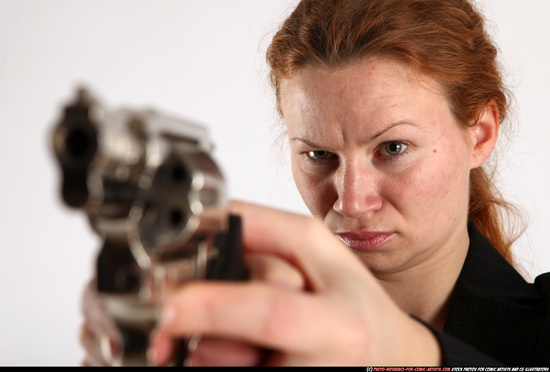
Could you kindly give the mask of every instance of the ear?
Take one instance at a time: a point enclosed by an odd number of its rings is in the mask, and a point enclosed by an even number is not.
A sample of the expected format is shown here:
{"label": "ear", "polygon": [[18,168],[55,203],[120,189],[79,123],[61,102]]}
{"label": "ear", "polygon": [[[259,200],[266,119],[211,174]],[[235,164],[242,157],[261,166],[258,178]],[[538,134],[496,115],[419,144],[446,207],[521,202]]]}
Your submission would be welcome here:
{"label": "ear", "polygon": [[492,152],[497,140],[499,127],[499,111],[495,102],[491,101],[480,114],[478,123],[473,126],[469,129],[472,141],[473,147],[471,168],[473,169],[482,165]]}

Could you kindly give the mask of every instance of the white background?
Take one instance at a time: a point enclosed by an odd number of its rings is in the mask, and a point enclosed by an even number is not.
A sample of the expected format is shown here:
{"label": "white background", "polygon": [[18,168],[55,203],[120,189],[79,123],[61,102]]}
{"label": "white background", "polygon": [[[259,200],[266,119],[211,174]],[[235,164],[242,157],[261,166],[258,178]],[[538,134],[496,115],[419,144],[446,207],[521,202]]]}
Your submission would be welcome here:
{"label": "white background", "polygon": [[[207,124],[217,148],[215,154],[228,179],[229,196],[307,213],[292,183],[286,154],[276,145],[277,121],[272,93],[268,85],[264,56],[265,48],[278,23],[291,9],[292,0],[0,0],[0,365],[79,365],[83,354],[77,340],[81,318],[79,305],[82,288],[91,275],[93,260],[99,244],[82,215],[63,206],[59,196],[58,172],[50,147],[51,130],[63,104],[71,98],[77,84],[87,84],[107,106],[153,107],[164,112]],[[509,83],[514,86],[518,103],[516,111],[517,127],[513,145],[501,160],[503,194],[526,210],[530,221],[529,229],[516,248],[530,277],[550,269],[550,202],[548,194],[550,122],[548,118],[550,71],[550,24],[547,20],[550,4],[547,0],[485,0],[481,3],[489,18],[491,29],[502,50]]]}

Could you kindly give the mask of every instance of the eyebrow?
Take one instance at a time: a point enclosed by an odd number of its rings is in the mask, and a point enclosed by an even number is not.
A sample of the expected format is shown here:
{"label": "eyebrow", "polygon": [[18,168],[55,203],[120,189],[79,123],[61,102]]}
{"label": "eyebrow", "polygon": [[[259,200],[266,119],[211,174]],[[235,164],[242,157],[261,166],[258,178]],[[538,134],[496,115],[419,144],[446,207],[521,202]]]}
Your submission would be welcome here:
{"label": "eyebrow", "polygon": [[294,137],[290,139],[291,142],[296,141],[302,142],[303,143],[308,146],[312,148],[316,148],[320,147],[320,146],[302,137]]}
{"label": "eyebrow", "polygon": [[404,121],[399,121],[391,123],[391,124],[377,132],[369,138],[369,141],[372,141],[383,135],[385,133],[391,129],[398,126],[405,125],[410,125],[415,127],[419,127],[419,125],[413,122],[402,120]]}
{"label": "eyebrow", "polygon": [[[368,141],[370,142],[375,140],[391,129],[398,126],[404,125],[408,125],[416,127],[419,127],[419,125],[413,122],[407,121],[399,121],[389,124],[387,127],[383,128],[369,137]],[[291,138],[291,142],[294,141],[299,141],[311,147],[320,147],[316,144],[302,137],[297,136],[299,137],[295,137]]]}

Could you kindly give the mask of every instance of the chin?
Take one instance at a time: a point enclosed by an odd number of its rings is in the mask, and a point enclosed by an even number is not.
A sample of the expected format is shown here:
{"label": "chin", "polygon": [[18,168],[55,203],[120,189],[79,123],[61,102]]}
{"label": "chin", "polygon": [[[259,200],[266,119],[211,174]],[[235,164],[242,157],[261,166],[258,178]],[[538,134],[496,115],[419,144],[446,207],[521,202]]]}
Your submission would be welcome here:
{"label": "chin", "polygon": [[396,257],[392,254],[388,252],[373,251],[375,252],[355,251],[354,252],[361,262],[376,276],[394,274],[405,270],[413,266],[410,261],[403,258]]}

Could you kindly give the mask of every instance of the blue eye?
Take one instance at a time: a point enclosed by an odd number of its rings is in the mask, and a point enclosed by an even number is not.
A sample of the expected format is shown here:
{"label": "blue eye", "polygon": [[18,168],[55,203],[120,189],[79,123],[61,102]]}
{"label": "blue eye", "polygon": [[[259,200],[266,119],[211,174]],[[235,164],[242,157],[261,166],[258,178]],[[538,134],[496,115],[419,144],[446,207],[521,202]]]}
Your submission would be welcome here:
{"label": "blue eye", "polygon": [[307,152],[307,156],[312,159],[315,160],[325,160],[331,157],[332,154],[328,151],[322,150],[313,150],[315,151],[311,151]]}
{"label": "blue eye", "polygon": [[408,145],[398,141],[390,141],[392,142],[387,142],[381,145],[380,150],[380,154],[383,156],[387,156],[391,157],[399,155],[403,153],[408,147]]}

